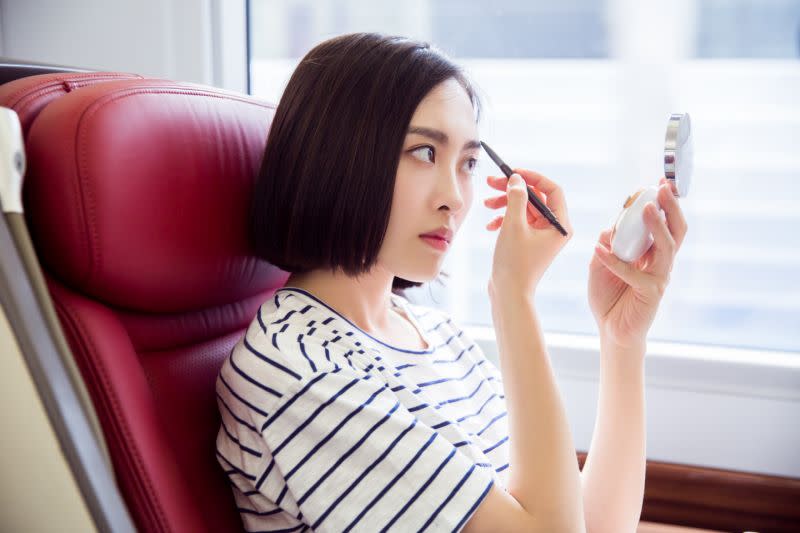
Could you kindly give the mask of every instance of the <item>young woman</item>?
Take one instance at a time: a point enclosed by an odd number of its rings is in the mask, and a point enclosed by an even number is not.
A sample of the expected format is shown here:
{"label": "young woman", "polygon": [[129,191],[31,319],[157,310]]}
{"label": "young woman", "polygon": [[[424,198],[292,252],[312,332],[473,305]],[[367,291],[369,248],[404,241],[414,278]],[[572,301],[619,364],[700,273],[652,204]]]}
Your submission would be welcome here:
{"label": "young woman", "polygon": [[[489,208],[508,208],[486,227],[499,231],[488,288],[500,354],[502,375],[467,334],[443,311],[409,303],[401,291],[434,279],[473,202],[474,165],[479,152],[479,99],[460,68],[426,43],[375,34],[349,34],[321,43],[304,57],[293,74],[276,111],[254,191],[251,218],[252,239],[257,255],[292,274],[285,285],[265,302],[223,366],[216,384],[222,421],[217,441],[217,458],[229,477],[245,528],[254,531],[585,531],[584,502],[572,437],[549,364],[534,302],[535,288],[549,264],[568,241],[527,202],[525,184],[535,189],[571,235],[572,231],[562,188],[536,172],[518,168],[511,179],[489,176],[486,181],[501,194],[484,202]],[[649,211],[647,218],[656,242],[646,256],[631,266],[617,260],[608,252],[610,231],[603,232],[590,267],[589,298],[600,328],[604,358],[642,363],[645,339],[686,226],[675,199],[664,184],[660,199],[668,220]],[[633,417],[626,439],[636,444],[644,420]]]}

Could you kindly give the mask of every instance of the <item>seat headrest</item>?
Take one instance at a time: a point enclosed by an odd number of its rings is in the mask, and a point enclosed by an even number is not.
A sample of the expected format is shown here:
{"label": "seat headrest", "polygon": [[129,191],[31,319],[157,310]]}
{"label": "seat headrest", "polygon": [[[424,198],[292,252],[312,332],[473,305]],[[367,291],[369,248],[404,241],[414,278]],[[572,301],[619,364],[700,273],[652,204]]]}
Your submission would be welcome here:
{"label": "seat headrest", "polygon": [[59,72],[28,76],[3,84],[0,88],[0,105],[13,109],[18,115],[24,136],[26,135],[31,124],[43,108],[53,101],[72,91],[88,86],[115,80],[126,79],[144,79],[141,75],[118,72],[82,72],[78,73],[70,72]]}
{"label": "seat headrest", "polygon": [[234,302],[274,286],[286,273],[252,256],[247,236],[247,217],[251,194],[276,106],[241,94],[200,85],[159,80],[109,81],[68,94],[47,106],[32,123],[27,142],[29,167],[24,184],[24,206],[38,252],[48,272],[73,288],[117,308],[147,312],[181,312]]}

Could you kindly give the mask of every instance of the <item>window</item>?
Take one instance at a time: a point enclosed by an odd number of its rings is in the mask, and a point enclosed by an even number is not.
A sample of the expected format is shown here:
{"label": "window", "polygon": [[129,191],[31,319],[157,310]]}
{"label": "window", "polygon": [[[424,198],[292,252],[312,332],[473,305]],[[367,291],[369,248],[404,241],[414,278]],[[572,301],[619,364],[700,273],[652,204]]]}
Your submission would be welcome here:
{"label": "window", "polygon": [[[352,31],[376,31],[399,34],[430,41],[463,65],[477,84],[486,105],[480,134],[513,166],[531,167],[563,185],[576,234],[550,268],[537,293],[537,304],[547,331],[593,335],[597,331],[587,301],[588,264],[599,232],[612,225],[625,198],[640,186],[655,185],[663,174],[663,140],[670,112],[691,113],[696,157],[692,190],[681,202],[690,227],[649,339],[655,340],[800,352],[800,210],[795,206],[800,194],[800,68],[797,58],[800,47],[800,2],[793,0],[688,0],[659,4],[622,0],[525,1],[459,2],[452,0],[414,0],[400,4],[352,0],[250,0],[250,63],[252,93],[277,102],[293,67],[313,45],[331,36]],[[443,266],[452,275],[446,288],[435,283],[409,292],[416,301],[443,307],[464,324],[492,324],[486,290],[496,233],[485,230],[486,223],[497,214],[482,205],[481,199],[497,193],[478,179],[472,208]],[[482,157],[478,175],[500,174],[487,157]]]}

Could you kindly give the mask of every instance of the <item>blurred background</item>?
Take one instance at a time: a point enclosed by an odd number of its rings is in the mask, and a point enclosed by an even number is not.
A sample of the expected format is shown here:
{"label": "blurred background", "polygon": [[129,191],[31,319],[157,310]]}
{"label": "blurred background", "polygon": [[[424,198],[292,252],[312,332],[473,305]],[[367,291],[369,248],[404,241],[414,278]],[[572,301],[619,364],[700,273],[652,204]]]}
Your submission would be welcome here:
{"label": "blurred background", "polygon": [[[800,0],[680,0],[654,3],[631,0],[493,0],[489,3],[448,0],[411,0],[400,3],[363,0],[250,0],[248,8],[250,93],[278,102],[287,79],[302,56],[320,41],[342,33],[370,30],[428,40],[464,66],[478,87],[484,106],[480,134],[511,165],[535,169],[559,183],[565,191],[575,235],[550,268],[536,295],[543,325],[548,331],[584,335],[598,333],[587,302],[588,267],[599,232],[613,225],[626,197],[640,187],[657,184],[663,173],[663,147],[667,120],[672,112],[690,112],[695,145],[694,177],[689,195],[680,201],[690,228],[676,261],[671,281],[649,336],[650,340],[800,352],[800,145]],[[476,175],[474,204],[443,265],[451,277],[442,285],[436,282],[408,291],[411,300],[445,309],[463,324],[492,325],[486,288],[496,234],[484,228],[497,213],[484,207],[481,200],[498,192],[485,185],[485,175],[501,173],[483,153]]]}

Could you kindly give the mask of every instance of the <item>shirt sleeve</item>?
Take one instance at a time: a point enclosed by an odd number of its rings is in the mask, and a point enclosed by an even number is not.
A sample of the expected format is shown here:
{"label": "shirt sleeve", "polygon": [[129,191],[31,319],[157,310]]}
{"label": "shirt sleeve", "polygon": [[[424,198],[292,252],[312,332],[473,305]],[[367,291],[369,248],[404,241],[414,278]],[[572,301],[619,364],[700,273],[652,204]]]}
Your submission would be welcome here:
{"label": "shirt sleeve", "polygon": [[[264,425],[262,435],[272,456],[261,475],[263,490],[271,484],[284,484],[278,505],[301,519],[315,531],[460,531],[486,496],[494,482],[490,470],[480,466],[441,435],[421,421],[401,403],[390,387],[374,375],[338,368],[304,377],[283,396]],[[271,492],[277,492],[278,485],[272,485]]]}

